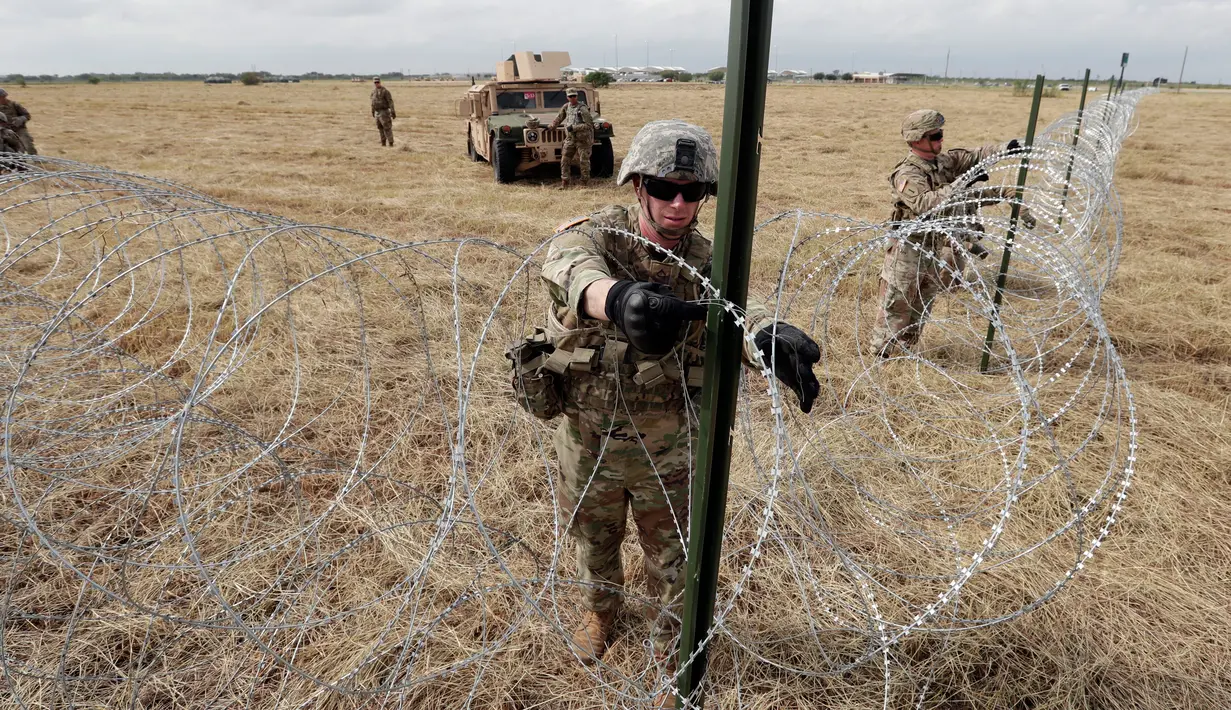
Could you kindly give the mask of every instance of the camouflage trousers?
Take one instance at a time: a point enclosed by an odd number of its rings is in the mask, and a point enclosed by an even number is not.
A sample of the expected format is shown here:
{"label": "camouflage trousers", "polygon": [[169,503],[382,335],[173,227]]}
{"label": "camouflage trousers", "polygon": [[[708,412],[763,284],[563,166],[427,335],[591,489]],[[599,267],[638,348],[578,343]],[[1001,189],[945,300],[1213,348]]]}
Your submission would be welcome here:
{"label": "camouflage trousers", "polygon": [[568,180],[571,175],[571,167],[575,158],[578,162],[582,180],[589,180],[591,171],[591,157],[593,146],[593,132],[576,130],[575,132],[567,135],[562,151],[561,160],[561,180]]}
{"label": "camouflage trousers", "polygon": [[392,119],[390,111],[383,109],[375,111],[375,120],[380,136],[382,146],[387,145],[393,145]]}
{"label": "camouflage trousers", "polygon": [[887,251],[879,285],[879,310],[872,338],[872,352],[889,355],[900,349],[910,348],[917,344],[935,298],[940,291],[950,289],[956,282],[954,272],[960,274],[964,266],[964,259],[940,239],[925,239],[923,249],[932,249],[937,257],[928,257],[922,253],[920,244],[898,238]]}
{"label": "camouflage trousers", "polygon": [[558,503],[564,515],[570,516],[569,533],[576,541],[578,578],[582,584],[583,608],[601,613],[613,613],[620,607],[625,579],[621,556],[621,544],[625,535],[627,511],[631,509],[643,555],[649,596],[657,599],[661,610],[655,622],[654,647],[659,653],[670,653],[678,633],[678,623],[665,611],[679,617],[686,572],[683,537],[688,531],[688,504],[693,430],[683,413],[611,414],[584,408],[579,414],[566,416],[553,436],[559,462]]}

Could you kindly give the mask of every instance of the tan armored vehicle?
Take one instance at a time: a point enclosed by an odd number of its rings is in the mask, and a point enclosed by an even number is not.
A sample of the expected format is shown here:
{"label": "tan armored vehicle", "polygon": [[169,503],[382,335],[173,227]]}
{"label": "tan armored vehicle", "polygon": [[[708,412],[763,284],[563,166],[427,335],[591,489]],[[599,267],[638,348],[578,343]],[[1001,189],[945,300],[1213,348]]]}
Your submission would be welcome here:
{"label": "tan armored vehicle", "polygon": [[614,167],[614,156],[611,141],[613,130],[611,124],[600,117],[599,93],[589,84],[567,83],[560,81],[561,70],[570,64],[568,52],[520,52],[497,64],[496,81],[472,86],[458,103],[458,115],[466,120],[467,153],[474,162],[485,160],[491,164],[496,182],[511,183],[518,175],[544,164],[559,163],[566,133],[563,128],[547,129],[567,99],[564,91],[571,86],[579,91],[579,101],[589,106],[595,122],[594,145],[591,160],[591,176],[596,177],[611,177]]}

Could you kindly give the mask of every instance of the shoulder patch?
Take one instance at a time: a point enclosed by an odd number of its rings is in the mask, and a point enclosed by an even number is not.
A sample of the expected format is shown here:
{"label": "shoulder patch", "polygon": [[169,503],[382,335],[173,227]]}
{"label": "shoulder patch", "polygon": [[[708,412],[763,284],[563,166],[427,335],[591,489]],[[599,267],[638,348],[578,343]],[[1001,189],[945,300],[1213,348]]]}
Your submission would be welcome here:
{"label": "shoulder patch", "polygon": [[589,216],[574,218],[573,220],[562,223],[556,227],[555,232],[558,234],[591,220]]}
{"label": "shoulder patch", "polygon": [[896,190],[900,193],[904,193],[908,185],[909,179],[905,176],[901,176],[903,177],[899,177],[895,185]]}

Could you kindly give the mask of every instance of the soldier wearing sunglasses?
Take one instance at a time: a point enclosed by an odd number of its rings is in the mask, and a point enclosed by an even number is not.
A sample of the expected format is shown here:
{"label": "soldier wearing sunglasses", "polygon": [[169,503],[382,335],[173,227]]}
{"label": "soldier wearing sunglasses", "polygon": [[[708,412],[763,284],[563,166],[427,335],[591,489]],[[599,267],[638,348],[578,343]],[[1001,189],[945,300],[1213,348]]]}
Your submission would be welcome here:
{"label": "soldier wearing sunglasses", "polygon": [[[708,132],[679,120],[649,122],[634,138],[616,184],[632,184],[636,204],[611,207],[560,227],[541,271],[552,297],[547,334],[561,367],[560,383],[564,417],[553,437],[559,461],[558,503],[576,541],[584,616],[573,637],[572,650],[584,663],[596,662],[606,649],[623,597],[624,572],[619,554],[629,507],[636,522],[653,611],[655,655],[664,671],[671,671],[685,568],[683,534],[688,528],[688,494],[703,363],[706,308],[699,278],[668,255],[672,255],[708,277],[712,243],[697,230],[698,212],[718,186],[718,153]],[[746,362],[758,348],[775,367],[777,377],[796,394],[801,411],[809,412],[820,387],[811,367],[820,357],[818,345],[797,327],[775,322],[769,309],[749,302],[745,325],[756,337],[744,345]],[[658,698],[664,708],[671,700],[669,692]],[[643,236],[652,247],[629,235]]]}
{"label": "soldier wearing sunglasses", "polygon": [[[887,252],[880,278],[879,300],[880,308],[873,335],[872,350],[884,358],[916,345],[934,299],[939,291],[950,287],[965,265],[964,252],[954,249],[951,241],[944,233],[898,224],[915,220],[952,200],[957,191],[988,180],[985,172],[961,184],[955,183],[956,179],[990,156],[1019,151],[1018,140],[989,145],[973,150],[961,149],[943,150],[945,117],[935,110],[919,110],[907,115],[900,130],[911,151],[895,166],[889,178],[893,204],[890,227],[900,231]],[[987,187],[964,193],[960,201],[947,207],[943,214],[967,214],[977,219],[978,208],[1015,197],[1015,186]],[[1035,227],[1035,219],[1023,205],[1020,214],[1022,222],[1027,228]],[[972,231],[983,231],[976,219],[971,220]],[[973,242],[969,248],[973,253],[983,250]],[[939,258],[924,257],[923,252],[935,253]]]}

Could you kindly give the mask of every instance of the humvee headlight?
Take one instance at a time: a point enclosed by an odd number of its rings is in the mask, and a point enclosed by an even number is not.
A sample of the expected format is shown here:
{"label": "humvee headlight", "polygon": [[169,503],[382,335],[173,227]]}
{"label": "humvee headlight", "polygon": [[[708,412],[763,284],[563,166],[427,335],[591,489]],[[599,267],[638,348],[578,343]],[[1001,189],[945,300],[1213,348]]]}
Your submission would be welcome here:
{"label": "humvee headlight", "polygon": [[530,130],[525,133],[525,138],[526,142],[537,142],[538,138],[538,133],[534,130]]}

